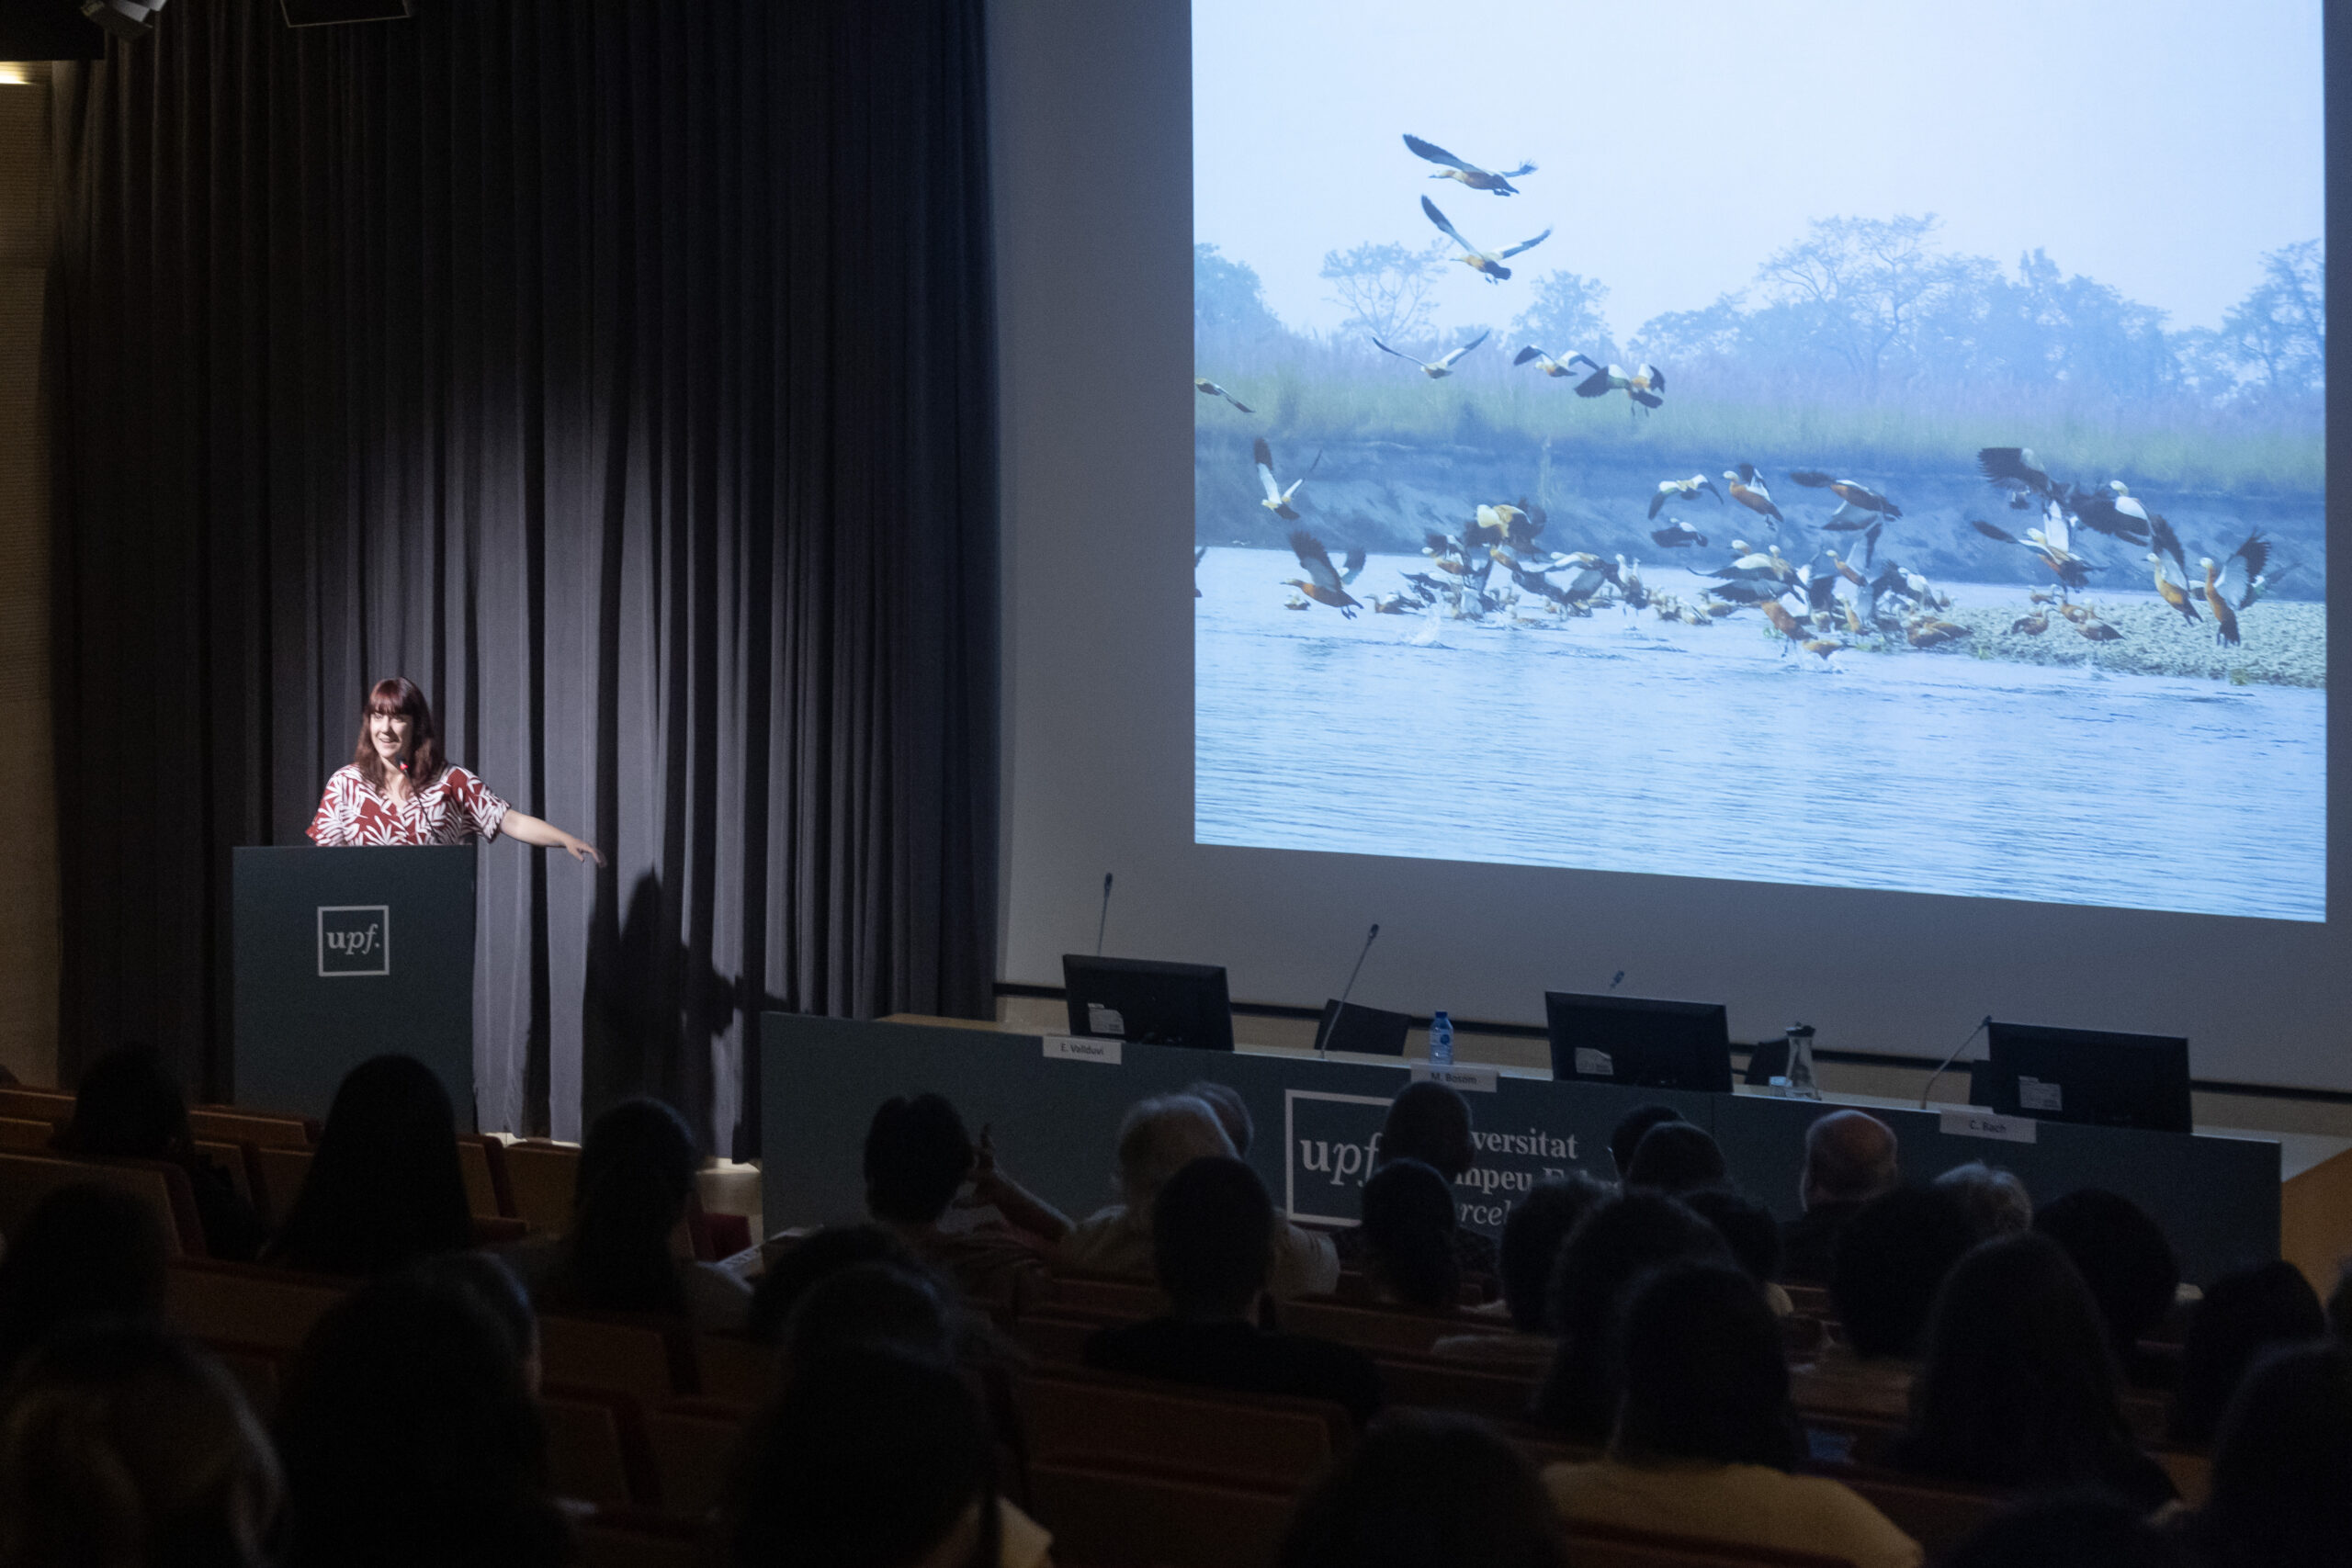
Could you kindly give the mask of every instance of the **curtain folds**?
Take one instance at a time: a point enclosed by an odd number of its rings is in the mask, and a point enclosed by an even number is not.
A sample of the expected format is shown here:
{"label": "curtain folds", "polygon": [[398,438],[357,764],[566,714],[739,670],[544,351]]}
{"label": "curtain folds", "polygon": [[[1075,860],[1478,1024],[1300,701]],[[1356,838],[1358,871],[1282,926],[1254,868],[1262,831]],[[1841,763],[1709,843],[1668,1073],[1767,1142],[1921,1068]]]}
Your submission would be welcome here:
{"label": "curtain folds", "polygon": [[449,751],[514,804],[597,842],[608,871],[503,841],[482,852],[476,1014],[478,1109],[483,1125],[577,1136],[582,1114],[635,1091],[671,1099],[725,1149],[752,1136],[758,1010],[984,1012],[995,960],[997,544],[993,357],[980,0],[424,0],[413,22],[288,31],[273,0],[179,0],[150,37],[68,78],[59,97],[62,206],[57,672],[67,1066],[128,1037],[175,1050],[193,1082],[226,1087],[230,850],[300,840],[327,773],[350,757],[366,686],[404,672],[434,700]]}

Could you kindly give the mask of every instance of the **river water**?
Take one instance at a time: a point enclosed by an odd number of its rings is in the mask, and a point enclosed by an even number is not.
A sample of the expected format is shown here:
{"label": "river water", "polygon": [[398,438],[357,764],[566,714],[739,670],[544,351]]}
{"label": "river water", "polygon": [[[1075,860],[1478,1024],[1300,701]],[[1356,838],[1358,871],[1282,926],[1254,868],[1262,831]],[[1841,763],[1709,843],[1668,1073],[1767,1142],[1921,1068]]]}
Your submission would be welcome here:
{"label": "river water", "polygon": [[[1591,618],[1532,629],[1283,606],[1283,579],[1302,575],[1287,552],[1216,547],[1198,567],[1195,608],[1195,833],[1199,842],[1870,888],[2303,920],[2324,919],[2324,692],[1925,654],[1784,654],[1753,611],[1703,628],[1604,609]],[[1364,600],[1428,565],[1419,556],[1374,557],[1353,592]],[[1938,585],[1962,604],[2018,601],[2014,585]],[[1694,597],[1701,581],[1676,570],[1645,567],[1649,586]]]}

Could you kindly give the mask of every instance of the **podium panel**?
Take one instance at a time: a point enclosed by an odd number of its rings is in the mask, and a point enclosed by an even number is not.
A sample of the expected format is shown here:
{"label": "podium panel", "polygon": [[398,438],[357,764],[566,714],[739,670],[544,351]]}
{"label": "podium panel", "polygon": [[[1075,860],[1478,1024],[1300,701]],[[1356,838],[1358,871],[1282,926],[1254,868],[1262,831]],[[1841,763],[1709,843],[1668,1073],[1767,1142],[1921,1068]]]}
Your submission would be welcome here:
{"label": "podium panel", "polygon": [[472,1010],[477,848],[469,846],[379,848],[247,847],[235,849],[232,867],[233,1099],[243,1105],[323,1117],[342,1078],[352,1067],[375,1055],[396,1052],[417,1057],[437,1073],[450,1095],[461,1132],[474,1123]]}

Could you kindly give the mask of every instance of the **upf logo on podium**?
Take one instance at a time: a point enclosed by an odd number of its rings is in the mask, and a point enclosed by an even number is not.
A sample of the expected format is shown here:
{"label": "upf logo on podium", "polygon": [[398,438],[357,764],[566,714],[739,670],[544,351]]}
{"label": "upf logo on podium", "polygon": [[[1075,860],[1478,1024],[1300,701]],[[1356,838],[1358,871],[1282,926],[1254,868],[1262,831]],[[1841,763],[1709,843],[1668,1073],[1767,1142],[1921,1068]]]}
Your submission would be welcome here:
{"label": "upf logo on podium", "polygon": [[317,908],[318,936],[317,972],[321,978],[389,975],[389,907],[379,906],[323,906]]}

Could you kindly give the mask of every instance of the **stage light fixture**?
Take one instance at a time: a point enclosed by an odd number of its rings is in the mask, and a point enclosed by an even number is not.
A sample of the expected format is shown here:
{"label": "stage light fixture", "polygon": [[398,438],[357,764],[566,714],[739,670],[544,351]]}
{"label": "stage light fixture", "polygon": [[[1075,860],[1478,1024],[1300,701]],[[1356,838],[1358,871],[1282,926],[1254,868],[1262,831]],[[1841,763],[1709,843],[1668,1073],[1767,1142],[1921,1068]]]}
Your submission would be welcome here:
{"label": "stage light fixture", "polygon": [[81,10],[85,17],[117,37],[130,40],[143,36],[153,29],[155,16],[163,9],[168,0],[81,0]]}

